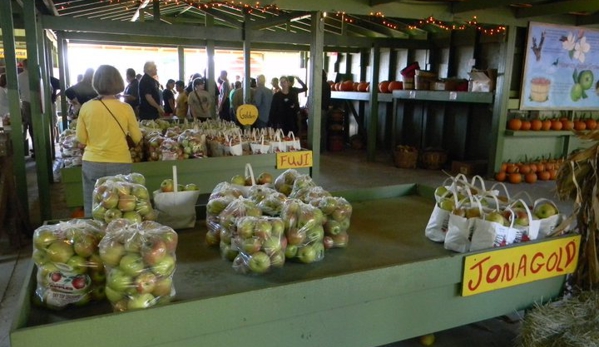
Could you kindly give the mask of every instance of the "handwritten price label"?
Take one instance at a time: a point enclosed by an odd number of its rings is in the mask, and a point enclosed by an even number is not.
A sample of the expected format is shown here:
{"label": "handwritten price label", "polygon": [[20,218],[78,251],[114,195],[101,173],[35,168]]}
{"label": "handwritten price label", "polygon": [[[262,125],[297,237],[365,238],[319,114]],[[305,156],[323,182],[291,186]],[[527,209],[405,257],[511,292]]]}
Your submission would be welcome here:
{"label": "handwritten price label", "polygon": [[238,121],[243,125],[251,125],[255,123],[259,115],[258,110],[255,105],[248,104],[244,104],[237,108],[236,116]]}

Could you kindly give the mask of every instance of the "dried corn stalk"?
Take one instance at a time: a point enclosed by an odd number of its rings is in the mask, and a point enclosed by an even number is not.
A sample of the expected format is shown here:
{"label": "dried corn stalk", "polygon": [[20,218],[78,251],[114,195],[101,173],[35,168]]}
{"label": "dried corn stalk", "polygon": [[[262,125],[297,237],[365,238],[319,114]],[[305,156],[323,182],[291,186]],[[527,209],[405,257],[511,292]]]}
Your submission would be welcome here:
{"label": "dried corn stalk", "polygon": [[595,131],[585,134],[577,134],[581,139],[597,141],[594,145],[584,150],[571,154],[561,166],[556,180],[558,197],[563,200],[570,199],[575,200],[574,213],[576,218],[578,231],[581,235],[581,251],[578,266],[571,281],[572,285],[584,290],[596,289],[599,284],[599,262],[598,253],[599,233],[597,229],[599,221],[599,181],[597,173],[597,168],[599,156],[599,131]]}

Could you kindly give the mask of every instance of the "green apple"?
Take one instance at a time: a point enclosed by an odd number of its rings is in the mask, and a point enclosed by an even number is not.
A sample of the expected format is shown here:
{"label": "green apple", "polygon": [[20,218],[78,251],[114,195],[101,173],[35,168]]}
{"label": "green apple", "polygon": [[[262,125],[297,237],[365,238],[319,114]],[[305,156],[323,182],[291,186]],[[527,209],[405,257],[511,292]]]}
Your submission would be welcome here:
{"label": "green apple", "polygon": [[132,277],[127,275],[120,269],[116,268],[111,270],[108,274],[107,279],[107,286],[114,290],[118,292],[124,293],[133,285],[133,281]]}
{"label": "green apple", "polygon": [[453,211],[455,206],[454,201],[453,199],[446,199],[448,198],[444,199],[440,202],[439,203],[439,208],[440,208],[447,211]]}
{"label": "green apple", "polygon": [[578,76],[578,82],[581,86],[583,90],[587,90],[591,88],[593,85],[594,79],[593,72],[590,70],[582,70]]}
{"label": "green apple", "polygon": [[155,303],[155,298],[152,294],[148,293],[143,293],[145,294],[136,295],[130,298],[130,299],[127,304],[127,309],[129,310],[142,309],[150,307],[154,305]]}
{"label": "green apple", "polygon": [[291,259],[296,257],[297,255],[298,250],[298,246],[294,245],[288,245],[286,249],[285,250],[285,255],[286,259]]}
{"label": "green apple", "polygon": [[296,257],[298,259],[302,262],[305,263],[311,263],[317,260],[317,253],[315,248],[310,245],[305,245],[307,246],[299,247],[298,249]]}
{"label": "green apple", "polygon": [[578,83],[577,83],[573,85],[570,92],[570,96],[572,101],[576,101],[580,100],[582,96],[584,91],[582,86]]}
{"label": "green apple", "polygon": [[42,226],[36,230],[33,238],[34,242],[34,245],[36,249],[45,251],[48,246],[58,239],[56,235],[54,230],[46,226]]}
{"label": "green apple", "polygon": [[168,296],[169,297],[174,293],[172,281],[172,278],[168,277],[157,280],[154,286],[152,293],[156,298]]}
{"label": "green apple", "polygon": [[230,182],[233,184],[244,186],[246,181],[244,176],[237,174],[239,175],[235,175],[232,177]]}
{"label": "green apple", "polygon": [[195,191],[199,190],[199,187],[194,183],[189,183],[185,185],[184,188],[185,191]]}
{"label": "green apple", "polygon": [[66,263],[70,268],[70,272],[77,274],[82,274],[87,273],[88,268],[87,265],[87,259],[83,257],[76,255],[74,255],[68,259]]}
{"label": "green apple", "polygon": [[105,295],[108,300],[112,303],[113,303],[117,302],[125,297],[124,292],[115,290],[108,286],[105,286]]}
{"label": "green apple", "polygon": [[44,249],[44,251],[38,249],[34,249],[32,256],[32,258],[37,266],[41,266],[45,264],[50,261],[47,253]]}
{"label": "green apple", "polygon": [[96,252],[97,246],[97,241],[92,235],[88,234],[82,235],[76,235],[73,239],[73,247],[76,254],[82,257],[86,258],[90,256]]}
{"label": "green apple", "polygon": [[250,270],[255,273],[263,273],[269,270],[271,265],[271,261],[269,256],[263,252],[256,252],[251,255],[248,264]]}
{"label": "green apple", "polygon": [[157,263],[152,267],[152,271],[157,275],[162,277],[166,277],[171,275],[174,272],[175,268],[175,258],[170,255],[166,255],[162,260]]}
{"label": "green apple", "polygon": [[106,244],[102,243],[99,253],[101,258],[103,262],[106,266],[115,267],[119,265],[121,258],[125,255],[126,251],[124,245],[118,242],[114,241],[112,242],[107,242]]}
{"label": "green apple", "polygon": [[57,263],[66,263],[75,253],[70,243],[66,240],[56,240],[50,244],[46,250],[50,261]]}
{"label": "green apple", "polygon": [[544,219],[552,216],[557,214],[558,212],[554,205],[550,203],[546,202],[539,205],[535,208],[534,213],[539,219]]}
{"label": "green apple", "polygon": [[507,221],[502,214],[496,211],[493,211],[486,215],[485,221],[486,220],[490,222],[494,222],[504,226],[508,224]]}
{"label": "green apple", "polygon": [[137,253],[126,253],[121,259],[119,263],[119,267],[126,275],[134,277],[140,274],[144,270],[145,266],[144,262],[141,256]]}

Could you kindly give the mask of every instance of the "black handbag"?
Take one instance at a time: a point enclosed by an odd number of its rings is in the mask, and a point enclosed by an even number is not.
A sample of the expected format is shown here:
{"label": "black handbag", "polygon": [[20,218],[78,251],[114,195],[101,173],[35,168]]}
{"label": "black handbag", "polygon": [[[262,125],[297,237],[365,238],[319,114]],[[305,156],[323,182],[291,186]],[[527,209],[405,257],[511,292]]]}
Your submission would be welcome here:
{"label": "black handbag", "polygon": [[115,120],[125,135],[125,138],[129,149],[132,149],[136,147],[137,145],[135,142],[128,133],[126,133],[114,115],[110,110],[104,103],[100,98],[99,100],[104,106]]}

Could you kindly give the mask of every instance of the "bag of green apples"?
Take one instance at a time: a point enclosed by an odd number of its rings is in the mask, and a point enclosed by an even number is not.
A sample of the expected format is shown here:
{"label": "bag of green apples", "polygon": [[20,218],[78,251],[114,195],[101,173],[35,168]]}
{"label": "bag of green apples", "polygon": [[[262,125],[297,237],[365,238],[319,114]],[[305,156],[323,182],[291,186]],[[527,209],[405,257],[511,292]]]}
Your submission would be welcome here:
{"label": "bag of green apples", "polygon": [[538,238],[544,238],[552,236],[555,228],[561,223],[563,219],[563,215],[559,213],[558,208],[554,202],[549,199],[543,198],[538,198],[534,203],[533,208],[533,212],[534,216],[540,220],[540,225],[539,229]]}
{"label": "bag of green apples", "polygon": [[284,223],[281,218],[264,216],[258,217],[247,216],[237,218],[235,224],[235,229],[231,242],[232,248],[238,251],[238,255],[234,258],[232,267],[237,272],[245,274],[261,274],[269,271],[273,268],[279,268],[283,266],[285,262],[285,252],[287,245],[287,241],[284,231]]}
{"label": "bag of green apples", "polygon": [[284,204],[281,217],[285,225],[285,234],[287,238],[287,247],[285,253],[286,259],[295,260],[305,263],[312,263],[324,259],[324,230],[323,225],[325,218],[321,210],[311,205],[304,203],[297,199],[287,199]]}
{"label": "bag of green apples", "polygon": [[123,218],[136,222],[141,222],[147,220],[156,220],[157,214],[151,204],[149,192],[145,186],[145,180],[144,176],[138,173],[132,173],[128,175],[107,176],[97,179],[92,196],[92,215],[93,219],[100,220],[109,223],[114,219]]}
{"label": "bag of green apples", "polygon": [[61,309],[69,305],[84,305],[93,300],[104,300],[105,277],[103,264],[99,257],[98,244],[104,235],[105,223],[98,221],[83,219],[75,219],[52,225],[44,225],[36,229],[33,236],[33,251],[32,258],[37,268],[36,274],[37,284],[35,295],[35,301],[46,307],[54,309]]}
{"label": "bag of green apples", "polygon": [[207,230],[205,238],[206,243],[210,246],[218,246],[220,242],[220,236],[221,228],[218,216],[230,203],[239,197],[243,196],[243,192],[233,184],[223,181],[214,188],[209,197],[206,207],[206,222]]}
{"label": "bag of green apples", "polygon": [[239,197],[231,202],[227,206],[218,216],[219,240],[219,245],[222,257],[233,262],[238,253],[238,249],[232,246],[232,239],[235,235],[237,219],[246,216],[258,217],[262,216],[262,211],[257,207],[255,203],[248,199],[243,197]]}
{"label": "bag of green apples", "polygon": [[119,312],[128,310],[148,308],[155,305],[168,303],[175,295],[175,289],[173,285],[173,276],[176,266],[176,249],[179,235],[171,228],[152,221],[145,221],[141,223],[135,223],[123,218],[112,221],[106,228],[106,234],[99,245],[99,254],[104,264],[106,275],[106,285],[105,292],[115,311]]}
{"label": "bag of green apples", "polygon": [[323,241],[325,249],[336,248],[342,248],[347,247],[349,236],[347,232],[350,226],[350,221],[353,209],[350,203],[342,197],[325,196],[314,201],[313,204],[319,208],[325,216],[324,230],[325,234]]}

